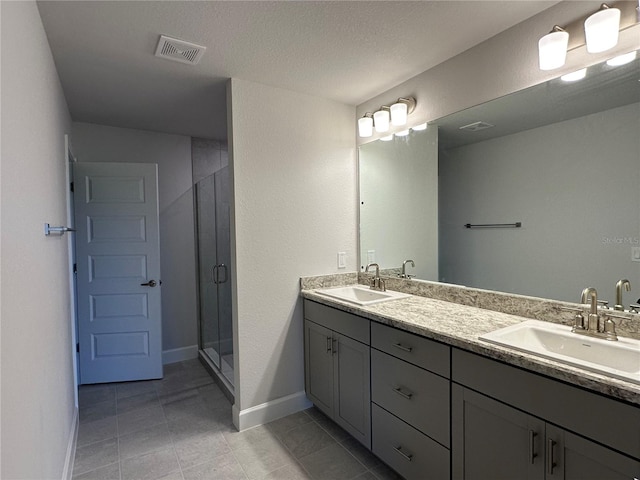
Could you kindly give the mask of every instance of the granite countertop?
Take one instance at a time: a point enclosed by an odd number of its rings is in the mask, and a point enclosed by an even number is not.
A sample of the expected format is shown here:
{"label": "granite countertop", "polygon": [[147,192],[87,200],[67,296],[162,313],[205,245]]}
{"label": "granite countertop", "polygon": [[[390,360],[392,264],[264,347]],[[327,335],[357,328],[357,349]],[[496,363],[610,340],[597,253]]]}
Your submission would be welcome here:
{"label": "granite countertop", "polygon": [[638,405],[640,405],[640,385],[628,382],[522,352],[503,347],[479,340],[479,336],[498,329],[519,323],[529,319],[509,314],[413,295],[409,297],[367,306],[361,306],[322,295],[313,289],[300,292],[304,298],[410,332],[450,345],[538,373],[559,380]]}

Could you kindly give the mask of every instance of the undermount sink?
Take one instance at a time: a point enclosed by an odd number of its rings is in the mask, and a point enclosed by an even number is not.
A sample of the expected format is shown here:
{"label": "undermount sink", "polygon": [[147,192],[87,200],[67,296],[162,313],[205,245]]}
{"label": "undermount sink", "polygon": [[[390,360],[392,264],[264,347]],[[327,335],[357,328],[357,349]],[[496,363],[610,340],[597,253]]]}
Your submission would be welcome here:
{"label": "undermount sink", "polygon": [[619,337],[619,341],[612,341],[580,335],[571,332],[571,327],[552,323],[534,320],[527,321],[488,333],[479,337],[480,340],[526,352],[638,384],[640,384],[640,341],[628,338]]}
{"label": "undermount sink", "polygon": [[366,286],[360,285],[349,286],[336,288],[318,289],[316,292],[327,296],[359,305],[366,306],[379,303],[412,296],[409,294],[393,291],[383,291],[373,290]]}

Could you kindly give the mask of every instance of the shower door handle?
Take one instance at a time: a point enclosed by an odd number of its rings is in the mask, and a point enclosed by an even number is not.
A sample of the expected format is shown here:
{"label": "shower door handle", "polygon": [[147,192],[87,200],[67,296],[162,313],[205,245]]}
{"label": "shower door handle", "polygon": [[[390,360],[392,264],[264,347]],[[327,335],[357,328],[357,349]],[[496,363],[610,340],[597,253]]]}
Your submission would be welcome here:
{"label": "shower door handle", "polygon": [[216,278],[218,284],[225,283],[226,283],[228,279],[227,266],[223,263],[219,265],[218,264],[219,269],[223,269],[224,271],[224,279],[220,281],[219,278]]}
{"label": "shower door handle", "polygon": [[215,285],[216,284],[218,283],[217,278],[217,273],[218,265],[213,265],[211,268],[211,275],[212,281]]}

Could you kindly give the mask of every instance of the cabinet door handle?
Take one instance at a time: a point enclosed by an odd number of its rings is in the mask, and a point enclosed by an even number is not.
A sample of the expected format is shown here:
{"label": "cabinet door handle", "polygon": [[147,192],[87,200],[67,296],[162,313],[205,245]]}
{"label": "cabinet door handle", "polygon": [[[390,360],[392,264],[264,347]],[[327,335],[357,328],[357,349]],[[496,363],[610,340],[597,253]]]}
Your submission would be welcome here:
{"label": "cabinet door handle", "polygon": [[405,346],[400,343],[394,343],[393,346],[401,350],[409,353],[412,352],[412,347]]}
{"label": "cabinet door handle", "polygon": [[398,447],[393,447],[394,450],[404,458],[408,461],[411,462],[413,457],[413,454],[403,452],[402,450],[402,446],[396,446]]}
{"label": "cabinet door handle", "polygon": [[398,388],[392,388],[393,391],[399,395],[407,399],[412,399],[413,393],[403,391],[401,387],[396,387]]}
{"label": "cabinet door handle", "polygon": [[326,340],[327,353],[331,353],[332,351],[332,337],[327,335]]}
{"label": "cabinet door handle", "polygon": [[546,454],[547,464],[547,472],[549,475],[553,475],[553,470],[557,465],[554,461],[554,447],[556,443],[553,439],[549,438],[547,441],[547,450]]}
{"label": "cabinet door handle", "polygon": [[333,338],[332,341],[332,353],[335,354],[337,353],[338,344],[337,343],[337,339]]}
{"label": "cabinet door handle", "polygon": [[537,453],[535,453],[535,439],[537,435],[537,433],[532,430],[529,430],[529,446],[530,460],[531,464],[534,464],[534,460],[537,456]]}

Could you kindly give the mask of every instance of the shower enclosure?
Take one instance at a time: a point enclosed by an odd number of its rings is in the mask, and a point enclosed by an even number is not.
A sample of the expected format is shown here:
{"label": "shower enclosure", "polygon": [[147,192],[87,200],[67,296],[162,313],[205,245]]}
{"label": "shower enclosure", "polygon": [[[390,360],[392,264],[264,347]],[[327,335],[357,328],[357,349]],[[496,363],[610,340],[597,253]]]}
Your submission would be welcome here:
{"label": "shower enclosure", "polygon": [[200,351],[206,358],[233,388],[233,376],[234,363],[232,325],[230,266],[231,255],[230,240],[230,217],[229,168],[225,167],[195,183],[195,194],[197,217],[197,234],[200,322]]}

